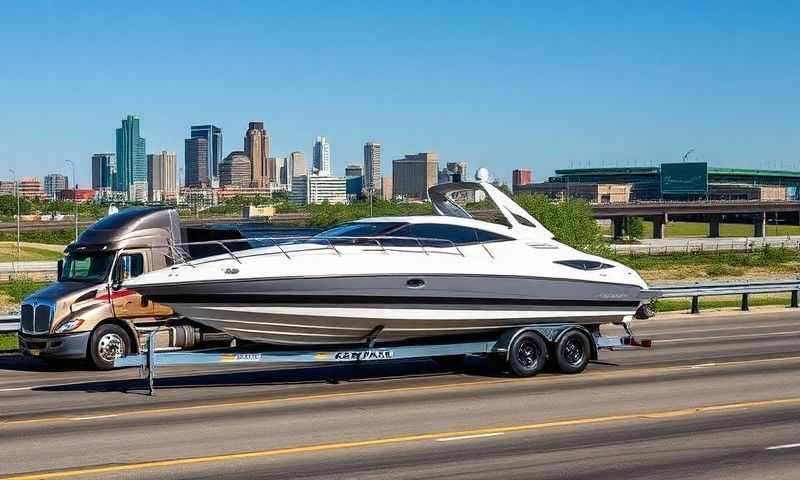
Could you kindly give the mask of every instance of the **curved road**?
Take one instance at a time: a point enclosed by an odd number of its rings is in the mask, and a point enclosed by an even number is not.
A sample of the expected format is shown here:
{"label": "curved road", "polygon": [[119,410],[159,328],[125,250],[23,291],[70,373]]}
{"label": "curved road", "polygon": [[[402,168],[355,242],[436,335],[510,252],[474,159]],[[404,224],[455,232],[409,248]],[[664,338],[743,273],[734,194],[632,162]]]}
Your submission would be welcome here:
{"label": "curved road", "polygon": [[0,356],[0,478],[447,478],[709,478],[796,478],[800,462],[800,311],[767,312],[685,315],[642,322],[637,332],[656,341],[652,350],[606,352],[580,376],[545,374],[527,380],[489,374],[476,360],[466,373],[447,372],[426,360],[387,365],[311,367],[273,371],[262,367],[160,367],[156,397],[148,397],[135,369],[111,372],[49,371],[36,361]]}

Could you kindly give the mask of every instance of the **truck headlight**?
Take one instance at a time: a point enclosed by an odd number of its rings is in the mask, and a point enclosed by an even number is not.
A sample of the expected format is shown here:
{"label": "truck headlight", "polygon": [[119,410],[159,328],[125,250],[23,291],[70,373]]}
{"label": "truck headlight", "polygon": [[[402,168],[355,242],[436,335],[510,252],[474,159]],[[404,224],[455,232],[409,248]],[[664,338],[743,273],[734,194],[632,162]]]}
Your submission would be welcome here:
{"label": "truck headlight", "polygon": [[59,325],[55,331],[56,334],[66,333],[71,331],[79,327],[84,321],[80,319],[72,319],[63,322]]}

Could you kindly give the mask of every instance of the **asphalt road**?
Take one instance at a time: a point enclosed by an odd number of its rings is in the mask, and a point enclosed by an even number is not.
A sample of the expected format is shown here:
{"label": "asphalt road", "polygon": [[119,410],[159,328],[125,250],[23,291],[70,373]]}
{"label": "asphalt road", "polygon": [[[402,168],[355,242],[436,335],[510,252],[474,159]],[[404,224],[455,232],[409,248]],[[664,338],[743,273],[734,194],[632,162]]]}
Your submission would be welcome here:
{"label": "asphalt road", "polygon": [[136,369],[110,372],[47,370],[34,360],[0,356],[0,475],[12,478],[528,478],[546,479],[649,478],[728,478],[797,479],[800,472],[800,313],[786,310],[658,319],[640,323],[637,333],[655,339],[654,349],[601,353],[601,360],[579,375],[544,374],[527,380],[493,374],[474,361],[466,373],[447,372],[428,360],[380,365],[313,367],[277,370],[260,367],[161,367],[156,397],[148,397]]}

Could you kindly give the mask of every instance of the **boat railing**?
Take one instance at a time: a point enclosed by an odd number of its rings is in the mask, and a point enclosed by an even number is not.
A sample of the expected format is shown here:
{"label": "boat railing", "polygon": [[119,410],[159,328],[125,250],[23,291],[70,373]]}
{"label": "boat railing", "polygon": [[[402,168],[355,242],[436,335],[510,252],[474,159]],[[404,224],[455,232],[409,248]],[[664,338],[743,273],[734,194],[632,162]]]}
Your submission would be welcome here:
{"label": "boat railing", "polygon": [[[171,243],[166,248],[170,249],[173,263],[193,266],[191,251],[193,247],[218,246],[223,252],[195,259],[199,262],[208,257],[224,254],[241,265],[243,258],[270,255],[280,255],[291,260],[293,255],[318,250],[329,250],[339,256],[343,254],[341,248],[347,246],[368,246],[373,245],[376,250],[384,253],[397,252],[418,252],[429,256],[433,254],[447,254],[465,257],[463,250],[453,241],[445,239],[398,236],[294,236],[290,237],[258,237],[190,242]],[[494,256],[483,242],[476,241],[473,245],[481,245],[486,253],[494,260]],[[273,246],[275,250],[253,252],[252,250]],[[208,259],[209,262],[224,260],[224,258]],[[236,247],[245,243],[245,249]]]}

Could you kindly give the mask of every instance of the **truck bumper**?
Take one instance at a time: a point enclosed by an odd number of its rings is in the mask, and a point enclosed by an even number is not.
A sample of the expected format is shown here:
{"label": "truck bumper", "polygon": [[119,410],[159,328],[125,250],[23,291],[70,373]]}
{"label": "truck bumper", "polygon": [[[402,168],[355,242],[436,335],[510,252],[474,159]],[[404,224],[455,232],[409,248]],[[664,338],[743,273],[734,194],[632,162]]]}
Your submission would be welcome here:
{"label": "truck bumper", "polygon": [[82,359],[86,358],[87,348],[91,332],[83,332],[69,335],[55,336],[31,336],[23,334],[18,335],[21,353],[28,356],[67,359]]}

